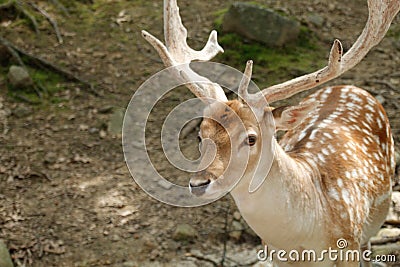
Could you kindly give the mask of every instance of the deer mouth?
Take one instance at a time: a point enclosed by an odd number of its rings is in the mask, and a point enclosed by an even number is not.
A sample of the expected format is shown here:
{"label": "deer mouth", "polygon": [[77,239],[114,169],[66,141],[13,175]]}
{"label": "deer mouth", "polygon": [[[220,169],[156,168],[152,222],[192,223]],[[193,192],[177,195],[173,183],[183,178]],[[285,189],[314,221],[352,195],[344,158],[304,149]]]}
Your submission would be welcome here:
{"label": "deer mouth", "polygon": [[190,192],[194,195],[199,197],[205,194],[206,190],[211,182],[210,178],[203,182],[190,182],[189,184]]}

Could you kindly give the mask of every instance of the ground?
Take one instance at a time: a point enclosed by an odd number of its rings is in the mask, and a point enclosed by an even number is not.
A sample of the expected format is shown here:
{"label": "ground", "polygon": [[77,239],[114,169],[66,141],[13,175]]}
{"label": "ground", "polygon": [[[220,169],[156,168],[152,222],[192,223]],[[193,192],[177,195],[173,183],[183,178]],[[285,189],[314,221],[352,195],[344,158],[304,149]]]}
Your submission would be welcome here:
{"label": "ground", "polygon": [[[247,229],[238,237],[231,233],[235,223],[247,227],[240,219],[232,200],[229,196],[209,205],[197,208],[177,208],[159,202],[146,195],[133,181],[124,161],[120,136],[109,131],[108,124],[116,110],[125,108],[136,89],[150,76],[163,68],[155,53],[141,37],[140,30],[145,29],[161,37],[162,23],[162,1],[128,1],[97,0],[66,4],[70,11],[69,17],[49,1],[36,1],[57,19],[65,43],[59,44],[52,28],[46,20],[39,20],[39,34],[35,34],[29,24],[18,18],[0,18],[0,34],[22,49],[66,69],[94,85],[95,94],[79,83],[67,81],[59,77],[56,83],[46,84],[46,77],[43,86],[50,87],[51,95],[42,99],[42,103],[34,105],[15,97],[7,84],[4,72],[0,74],[0,111],[10,110],[10,115],[0,116],[8,125],[9,131],[0,135],[0,238],[5,241],[17,266],[163,266],[215,266],[223,260],[226,266],[254,263],[257,250],[262,248],[258,239]],[[286,1],[258,0],[257,2],[296,18],[308,28],[320,49],[314,61],[321,68],[333,39],[341,39],[346,50],[359,34],[366,20],[367,5],[363,0],[349,1],[342,0],[326,1]],[[397,150],[400,142],[400,20],[399,15],[387,36],[358,66],[330,84],[353,84],[366,89],[382,100],[391,123]],[[198,48],[202,45],[222,10],[227,8],[232,1],[196,1],[180,0],[179,4],[184,22],[189,30],[189,43]],[[287,80],[311,67],[294,65],[278,70],[260,65],[255,60],[255,79],[261,87],[285,76]],[[163,171],[172,176],[182,174],[166,166],[156,152],[159,145],[152,134],[149,142],[153,146],[153,157]],[[181,240],[173,237],[176,226],[189,223],[194,229],[194,236]],[[156,108],[149,127],[150,132],[159,132],[157,125],[169,109]],[[187,90],[177,90],[167,104],[169,108],[190,96]],[[196,144],[196,133],[192,132],[183,141],[184,150],[191,154]],[[231,63],[227,57],[219,56],[215,60],[224,63]],[[297,102],[304,94],[291,99],[291,103]],[[242,69],[244,65],[233,66]]]}

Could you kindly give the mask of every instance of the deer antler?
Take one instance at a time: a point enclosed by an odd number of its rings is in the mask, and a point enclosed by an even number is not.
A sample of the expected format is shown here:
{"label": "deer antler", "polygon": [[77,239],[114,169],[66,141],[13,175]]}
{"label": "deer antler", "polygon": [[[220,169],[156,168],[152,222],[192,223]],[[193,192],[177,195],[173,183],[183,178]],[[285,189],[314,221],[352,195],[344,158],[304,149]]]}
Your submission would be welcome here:
{"label": "deer antler", "polygon": [[185,85],[199,98],[207,102],[206,98],[211,98],[220,101],[227,101],[224,91],[218,84],[212,82],[206,78],[197,74],[189,67],[189,63],[196,60],[203,61],[207,61],[211,59],[217,54],[224,51],[217,41],[217,31],[212,31],[207,43],[203,49],[199,51],[194,50],[187,45],[187,29],[183,26],[176,0],[164,0],[164,25],[165,45],[155,37],[146,31],[142,31],[143,37],[155,48],[166,67],[176,67],[175,76],[187,84]]}
{"label": "deer antler", "polygon": [[245,69],[244,74],[239,85],[238,90],[239,100],[243,103],[249,98],[248,89],[251,80],[252,72],[253,62],[252,60],[248,60],[246,64],[246,68]]}
{"label": "deer antler", "polygon": [[253,100],[264,98],[270,103],[287,98],[295,94],[315,87],[339,76],[359,63],[373,47],[377,45],[383,38],[388,30],[393,19],[400,9],[400,0],[368,0],[369,17],[364,29],[360,36],[350,49],[342,57],[343,51],[342,46],[339,40],[335,40],[330,53],[328,65],[320,70],[264,89],[259,93],[255,95],[249,95],[242,92],[243,97],[247,95],[247,100]]}

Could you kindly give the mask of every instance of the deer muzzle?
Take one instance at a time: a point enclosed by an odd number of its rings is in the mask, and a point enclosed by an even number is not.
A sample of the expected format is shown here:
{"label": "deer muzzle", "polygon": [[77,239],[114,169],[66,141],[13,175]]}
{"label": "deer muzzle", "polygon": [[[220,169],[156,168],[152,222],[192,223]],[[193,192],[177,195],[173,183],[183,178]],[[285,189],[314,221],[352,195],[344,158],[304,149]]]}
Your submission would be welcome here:
{"label": "deer muzzle", "polygon": [[217,179],[217,177],[213,174],[205,170],[198,172],[194,174],[190,180],[189,186],[191,193],[197,196],[203,196],[211,182]]}

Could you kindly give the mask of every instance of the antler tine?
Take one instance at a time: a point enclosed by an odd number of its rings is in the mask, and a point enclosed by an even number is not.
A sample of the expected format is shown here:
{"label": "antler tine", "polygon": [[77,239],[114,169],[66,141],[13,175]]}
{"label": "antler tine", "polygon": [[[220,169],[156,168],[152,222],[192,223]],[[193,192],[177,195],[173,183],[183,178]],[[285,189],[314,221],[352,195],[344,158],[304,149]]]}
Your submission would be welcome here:
{"label": "antler tine", "polygon": [[269,103],[290,97],[295,94],[315,87],[339,76],[359,63],[373,47],[379,43],[383,38],[388,30],[393,19],[400,9],[400,0],[368,0],[369,17],[363,31],[351,48],[342,56],[343,51],[342,46],[339,40],[335,40],[330,53],[328,66],[320,70],[294,79],[286,82],[263,89],[262,94]]}
{"label": "antler tine", "polygon": [[[355,63],[352,61],[354,57],[358,56],[359,60],[360,60],[369,52],[362,49],[363,46],[367,46],[371,48],[375,46],[382,40],[389,28],[394,18],[400,9],[400,0],[368,0],[369,17],[365,27],[362,33],[353,45],[349,50],[343,57],[343,63],[348,64],[352,67],[356,65],[359,61]],[[357,52],[363,52],[359,56]]]}
{"label": "antler tine", "polygon": [[248,87],[251,80],[252,73],[253,61],[252,60],[248,60],[246,64],[245,70],[238,88],[238,97],[241,102],[244,103],[249,100]]}
{"label": "antler tine", "polygon": [[262,90],[262,94],[266,99],[268,103],[272,103],[276,101],[290,97],[297,93],[305,90],[310,89],[326,82],[338,76],[338,73],[340,70],[342,58],[342,51],[343,51],[341,42],[339,40],[335,40],[332,46],[329,57],[328,65],[322,69],[317,71],[288,81],[281,84],[275,85]]}
{"label": "antler tine", "polygon": [[164,25],[165,45],[158,39],[146,31],[142,31],[142,36],[155,48],[166,67],[175,67],[175,76],[187,84],[185,85],[198,97],[207,102],[206,98],[212,98],[221,101],[227,101],[224,91],[219,85],[210,81],[206,78],[197,74],[188,66],[184,66],[181,64],[188,64],[193,61],[197,60],[202,61],[207,61],[211,59],[217,54],[224,51],[217,41],[217,31],[212,31],[208,40],[204,48],[199,51],[194,50],[187,45],[187,29],[183,26],[176,0],[164,0]]}
{"label": "antler tine", "polygon": [[164,33],[166,44],[169,50],[174,56],[175,60],[176,60],[180,63],[189,63],[194,60],[207,61],[211,59],[220,52],[224,52],[223,48],[218,44],[217,39],[217,33],[214,29],[210,35],[208,41],[205,46],[201,51],[197,51],[190,48],[187,44],[187,30],[182,23],[181,18],[179,12],[179,8],[176,0],[164,0]]}

